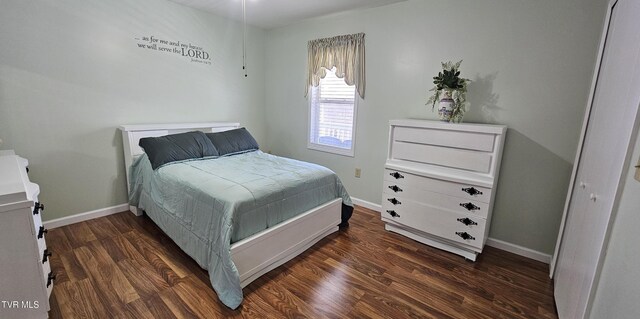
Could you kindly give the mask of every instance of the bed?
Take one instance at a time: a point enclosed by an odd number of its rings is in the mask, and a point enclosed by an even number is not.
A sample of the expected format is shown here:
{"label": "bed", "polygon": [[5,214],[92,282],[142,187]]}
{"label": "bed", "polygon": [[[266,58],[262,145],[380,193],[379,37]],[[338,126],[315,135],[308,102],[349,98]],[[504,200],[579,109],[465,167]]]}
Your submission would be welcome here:
{"label": "bed", "polygon": [[346,226],[353,209],[349,196],[335,174],[322,166],[270,155],[254,149],[217,154],[195,159],[181,160],[166,164],[158,163],[154,154],[148,154],[139,146],[140,140],[149,149],[149,141],[183,135],[196,136],[221,137],[230,144],[236,145],[228,133],[241,131],[239,123],[215,122],[205,123],[141,125],[121,125],[131,211],[138,216],[144,212],[170,237],[203,268],[209,271],[212,286],[223,304],[235,310],[242,302],[242,288],[260,276],[295,257],[323,238],[339,229],[339,225]]}

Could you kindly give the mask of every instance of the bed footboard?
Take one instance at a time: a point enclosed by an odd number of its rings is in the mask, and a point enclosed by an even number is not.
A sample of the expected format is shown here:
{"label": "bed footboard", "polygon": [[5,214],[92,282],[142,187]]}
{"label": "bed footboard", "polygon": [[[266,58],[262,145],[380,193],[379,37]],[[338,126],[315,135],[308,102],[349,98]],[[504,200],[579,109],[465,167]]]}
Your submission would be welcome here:
{"label": "bed footboard", "polygon": [[328,235],[338,230],[338,226],[341,222],[341,199],[336,199],[314,208],[296,217],[236,243],[231,246],[231,255],[240,275],[241,286],[244,287],[262,275],[292,259]]}

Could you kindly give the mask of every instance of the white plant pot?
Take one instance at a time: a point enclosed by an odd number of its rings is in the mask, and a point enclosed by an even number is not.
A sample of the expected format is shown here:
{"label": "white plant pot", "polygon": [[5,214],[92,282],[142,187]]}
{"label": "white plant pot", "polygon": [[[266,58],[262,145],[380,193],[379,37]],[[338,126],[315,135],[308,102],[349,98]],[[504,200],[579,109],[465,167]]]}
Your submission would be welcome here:
{"label": "white plant pot", "polygon": [[441,121],[450,122],[452,117],[453,111],[455,106],[455,102],[452,97],[452,92],[450,91],[443,90],[440,100],[438,104],[438,113],[440,117]]}

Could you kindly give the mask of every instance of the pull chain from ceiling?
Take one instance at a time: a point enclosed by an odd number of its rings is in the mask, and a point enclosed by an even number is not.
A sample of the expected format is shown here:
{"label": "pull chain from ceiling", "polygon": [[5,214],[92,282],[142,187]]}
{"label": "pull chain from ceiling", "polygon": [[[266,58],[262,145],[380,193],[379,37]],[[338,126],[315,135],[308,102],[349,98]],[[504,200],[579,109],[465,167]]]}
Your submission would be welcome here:
{"label": "pull chain from ceiling", "polygon": [[247,77],[247,72],[246,53],[246,41],[247,36],[246,27],[246,0],[242,0],[242,5],[243,25],[243,64],[244,76]]}

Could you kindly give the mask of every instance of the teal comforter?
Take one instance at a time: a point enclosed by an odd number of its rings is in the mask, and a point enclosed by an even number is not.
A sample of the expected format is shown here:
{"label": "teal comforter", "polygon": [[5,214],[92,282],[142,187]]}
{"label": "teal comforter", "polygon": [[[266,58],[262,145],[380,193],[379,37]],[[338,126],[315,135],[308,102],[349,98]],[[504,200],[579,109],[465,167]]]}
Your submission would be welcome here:
{"label": "teal comforter", "polygon": [[275,156],[258,151],[246,153],[212,159],[204,159],[171,164],[161,167],[154,171],[146,155],[141,156],[133,164],[130,171],[130,204],[143,209],[180,247],[209,272],[211,283],[223,303],[234,310],[239,306],[243,298],[239,275],[230,255],[230,245],[335,198],[342,198],[344,205],[352,206],[350,198],[336,174],[323,166]]}

